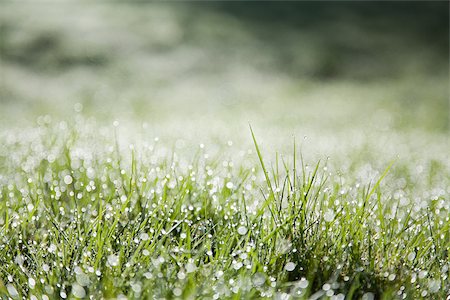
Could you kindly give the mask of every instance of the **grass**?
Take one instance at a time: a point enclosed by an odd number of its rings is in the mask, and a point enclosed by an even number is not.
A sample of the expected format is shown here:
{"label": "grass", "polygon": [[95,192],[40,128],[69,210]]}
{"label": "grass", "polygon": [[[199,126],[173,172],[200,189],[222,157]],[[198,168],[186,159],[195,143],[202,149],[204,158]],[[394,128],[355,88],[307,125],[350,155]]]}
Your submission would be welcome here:
{"label": "grass", "polygon": [[305,4],[254,4],[195,3],[46,4],[0,3],[0,298],[20,299],[88,298],[219,299],[273,298],[278,299],[444,299],[449,296],[450,194],[448,59],[447,3],[366,6]]}
{"label": "grass", "polygon": [[[449,254],[450,247],[448,183],[449,173],[444,162],[434,161],[417,178],[400,162],[388,163],[366,184],[361,184],[356,172],[334,173],[332,164],[327,160],[309,165],[294,142],[292,153],[267,159],[251,128],[255,151],[240,151],[226,143],[213,153],[204,145],[184,151],[156,140],[144,139],[126,147],[112,130],[61,122],[45,124],[16,133],[10,130],[0,136],[0,238],[0,293],[2,297],[39,299],[68,298],[176,298],[239,299],[243,298],[314,299],[324,298],[339,299],[415,299],[419,298],[444,299],[449,293]],[[438,188],[418,192],[414,187],[439,178]]]}

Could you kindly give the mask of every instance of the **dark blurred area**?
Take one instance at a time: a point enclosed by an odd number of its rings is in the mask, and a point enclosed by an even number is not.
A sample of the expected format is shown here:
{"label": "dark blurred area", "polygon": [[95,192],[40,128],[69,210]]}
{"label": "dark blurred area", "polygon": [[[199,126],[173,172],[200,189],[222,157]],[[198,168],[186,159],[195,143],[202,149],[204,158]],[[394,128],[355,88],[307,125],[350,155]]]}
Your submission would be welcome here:
{"label": "dark blurred area", "polygon": [[[255,47],[254,51],[266,53],[267,61],[262,60],[257,55],[252,58],[259,67],[271,70],[274,66],[279,70],[298,76],[304,75],[327,79],[345,76],[354,79],[367,79],[381,77],[401,76],[412,49],[414,54],[422,52],[429,52],[433,54],[426,62],[421,62],[430,74],[448,72],[449,30],[449,2],[427,2],[283,2],[224,2],[177,4],[168,4],[178,10],[180,21],[183,25],[182,42],[188,44],[197,43],[206,50],[213,46],[219,51],[217,63],[221,63],[220,59],[228,59],[242,47]],[[15,37],[17,26],[12,19],[0,22],[1,41],[0,45],[1,59],[41,70],[49,70],[53,68],[56,72],[79,65],[101,67],[109,61],[108,50],[103,52],[91,47],[84,47],[82,51],[66,44],[64,33],[59,28],[49,29],[16,44]],[[239,44],[233,36],[233,30],[228,32],[226,21],[221,27],[199,30],[197,26],[207,26],[198,15],[206,15],[211,12],[215,15],[220,14],[229,15],[231,21],[239,23],[254,39],[246,41],[251,45]],[[140,3],[129,4],[137,9],[151,10],[151,5]],[[160,51],[170,50],[170,45],[161,45]],[[420,60],[420,55],[414,58]]]}
{"label": "dark blurred area", "polygon": [[[431,74],[448,72],[449,52],[449,2],[444,1],[422,2],[383,1],[365,2],[346,1],[334,2],[282,2],[216,2],[209,7],[245,22],[246,27],[257,37],[263,47],[260,51],[269,50],[278,60],[278,67],[293,74],[316,76],[323,79],[346,76],[356,79],[368,79],[376,77],[387,77],[403,75],[401,72],[409,53],[414,48],[417,52],[428,51],[434,53],[434,60],[426,62]],[[316,45],[320,53],[314,53],[319,56],[313,58],[321,63],[305,69],[302,65],[302,47],[306,48],[310,46],[295,43],[302,40]],[[195,11],[199,11],[207,5],[198,3],[192,15],[195,19]]]}
{"label": "dark blurred area", "polygon": [[[399,127],[421,127],[434,130],[448,130],[449,126],[449,2],[435,2],[230,2],[155,2],[100,3],[76,2],[58,3],[4,2],[0,3],[0,102],[3,120],[27,119],[40,114],[64,115],[71,113],[74,103],[83,103],[85,113],[108,119],[126,112],[128,117],[146,119],[156,116],[161,119],[196,108],[191,114],[200,114],[229,112],[233,116],[259,110],[256,106],[284,115],[283,106],[290,106],[288,113],[299,110],[306,104],[317,103],[318,109],[306,117],[323,114],[328,108],[331,116],[342,103],[359,111],[361,103],[370,100],[374,107],[364,109],[381,109],[390,113]],[[278,123],[278,115],[266,116]],[[355,113],[348,109],[347,117],[354,117]]]}

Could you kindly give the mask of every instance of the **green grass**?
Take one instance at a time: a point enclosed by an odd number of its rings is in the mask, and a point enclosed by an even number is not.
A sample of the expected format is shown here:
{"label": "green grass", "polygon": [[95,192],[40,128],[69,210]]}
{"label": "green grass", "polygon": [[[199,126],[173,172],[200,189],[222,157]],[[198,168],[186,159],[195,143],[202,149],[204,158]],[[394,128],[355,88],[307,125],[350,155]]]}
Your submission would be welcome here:
{"label": "green grass", "polygon": [[204,3],[45,3],[38,4],[2,1],[0,11],[0,298],[50,299],[63,297],[184,299],[309,298],[360,299],[445,299],[449,294],[449,217],[450,203],[448,29],[448,3],[355,5],[288,4]]}
{"label": "green grass", "polygon": [[448,183],[450,172],[443,161],[434,161],[418,176],[403,162],[381,162],[385,165],[363,185],[355,171],[337,172],[327,159],[311,164],[304,159],[294,140],[292,153],[267,158],[257,139],[262,133],[250,131],[247,137],[254,142],[254,151],[241,151],[224,143],[215,151],[209,151],[209,145],[181,150],[165,142],[143,139],[128,147],[110,128],[81,126],[77,124],[53,123],[16,131],[10,130],[0,136],[0,238],[0,293],[1,297],[41,299],[85,297],[102,298],[182,298],[231,299],[252,298],[300,299],[314,298],[351,299],[415,299],[419,298],[444,299],[449,293],[449,252],[450,248]]}

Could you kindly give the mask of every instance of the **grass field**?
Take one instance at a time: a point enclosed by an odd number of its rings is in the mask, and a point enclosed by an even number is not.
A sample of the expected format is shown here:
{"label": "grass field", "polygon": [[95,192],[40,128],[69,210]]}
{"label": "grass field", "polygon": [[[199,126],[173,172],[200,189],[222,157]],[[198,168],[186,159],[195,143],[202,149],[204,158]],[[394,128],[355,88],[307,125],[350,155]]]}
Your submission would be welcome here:
{"label": "grass field", "polygon": [[[450,197],[448,31],[442,30],[442,17],[448,23],[448,3],[395,4],[381,15],[377,7],[355,8],[341,4],[328,11],[319,4],[296,4],[257,9],[248,4],[105,4],[71,3],[42,5],[4,2],[0,4],[0,298],[20,299],[199,299],[447,299],[450,293]],[[284,22],[275,21],[268,12],[276,7]]]}

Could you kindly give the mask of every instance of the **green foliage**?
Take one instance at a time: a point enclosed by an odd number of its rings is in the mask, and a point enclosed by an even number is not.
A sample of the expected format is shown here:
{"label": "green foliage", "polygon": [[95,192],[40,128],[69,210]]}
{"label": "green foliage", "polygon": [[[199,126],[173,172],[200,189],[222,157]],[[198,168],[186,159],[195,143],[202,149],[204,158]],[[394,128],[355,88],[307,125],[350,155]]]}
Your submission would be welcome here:
{"label": "green foliage", "polygon": [[[2,159],[0,217],[1,225],[0,294],[14,298],[38,296],[79,298],[88,295],[98,298],[208,298],[223,299],[291,297],[297,299],[332,297],[336,299],[370,297],[388,299],[397,297],[414,298],[421,297],[444,298],[448,290],[449,202],[444,195],[437,195],[427,202],[400,204],[384,181],[389,179],[389,166],[384,173],[373,179],[374,185],[343,185],[325,170],[329,162],[309,166],[300,155],[299,162],[296,145],[290,161],[277,156],[270,174],[254,132],[250,129],[257,155],[251,154],[253,163],[248,167],[243,160],[220,165],[226,152],[221,150],[215,157],[205,156],[206,152],[203,147],[190,159],[165,151],[159,143],[136,145],[124,150],[111,136],[94,133],[92,128],[76,129],[70,127],[42,126],[28,134],[28,140],[10,136],[2,136],[2,157],[9,155],[10,159]],[[438,162],[433,162],[430,172],[446,172]],[[347,179],[351,181],[352,174],[346,174]]]}

